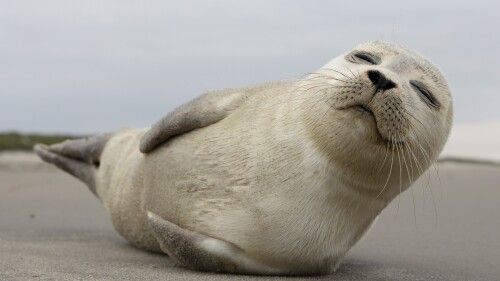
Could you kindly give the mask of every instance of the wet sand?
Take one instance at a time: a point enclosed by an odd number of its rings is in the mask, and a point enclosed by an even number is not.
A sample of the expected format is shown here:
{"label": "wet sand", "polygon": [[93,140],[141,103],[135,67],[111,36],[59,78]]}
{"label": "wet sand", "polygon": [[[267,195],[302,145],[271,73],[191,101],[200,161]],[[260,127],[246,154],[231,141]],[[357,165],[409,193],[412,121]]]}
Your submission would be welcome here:
{"label": "wet sand", "polygon": [[[272,280],[286,279],[282,277],[241,276],[193,272],[174,265],[167,256],[141,251],[131,246],[113,230],[107,215],[97,199],[80,182],[68,175],[40,162],[31,154],[5,154],[0,154],[0,280]],[[397,198],[384,211],[373,228],[348,254],[338,271],[332,275],[310,278],[285,278],[298,280],[500,280],[500,167],[444,163],[439,168],[439,182],[436,172],[431,172],[429,180],[422,178],[401,196]]]}

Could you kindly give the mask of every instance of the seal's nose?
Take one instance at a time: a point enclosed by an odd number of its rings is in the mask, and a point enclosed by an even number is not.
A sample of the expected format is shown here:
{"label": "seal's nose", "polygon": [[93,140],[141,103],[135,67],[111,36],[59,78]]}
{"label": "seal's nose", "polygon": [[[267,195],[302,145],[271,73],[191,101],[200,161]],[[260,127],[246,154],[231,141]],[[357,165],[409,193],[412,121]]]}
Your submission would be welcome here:
{"label": "seal's nose", "polygon": [[396,87],[396,84],[392,81],[388,79],[380,72],[376,70],[371,70],[367,72],[368,76],[368,77],[375,87],[377,92],[378,91],[383,91],[391,89]]}

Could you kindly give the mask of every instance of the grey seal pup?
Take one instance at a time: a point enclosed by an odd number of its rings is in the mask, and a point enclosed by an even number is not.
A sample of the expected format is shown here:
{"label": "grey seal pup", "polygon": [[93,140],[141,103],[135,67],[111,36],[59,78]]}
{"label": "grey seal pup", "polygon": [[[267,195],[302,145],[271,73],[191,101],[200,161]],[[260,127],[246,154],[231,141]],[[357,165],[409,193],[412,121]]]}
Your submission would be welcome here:
{"label": "grey seal pup", "polygon": [[86,139],[72,140],[49,146],[37,145],[34,149],[43,160],[52,163],[86,183],[106,208],[117,231],[136,247],[167,254],[180,265],[194,270],[245,274],[302,275],[328,274],[336,269],[345,253],[358,241],[389,202],[406,189],[436,160],[448,137],[452,122],[452,100],[449,88],[443,76],[433,64],[417,53],[404,47],[380,41],[364,43],[334,59],[318,70],[294,81],[274,82],[243,88],[208,92],[169,113],[149,129],[127,129]]}

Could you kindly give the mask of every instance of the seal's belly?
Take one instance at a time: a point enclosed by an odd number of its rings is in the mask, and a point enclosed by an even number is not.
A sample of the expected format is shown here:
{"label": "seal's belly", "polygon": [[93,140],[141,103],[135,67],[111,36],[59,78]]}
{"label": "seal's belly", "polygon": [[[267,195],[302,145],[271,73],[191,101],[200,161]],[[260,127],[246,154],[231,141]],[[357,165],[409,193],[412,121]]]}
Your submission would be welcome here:
{"label": "seal's belly", "polygon": [[[261,126],[266,132],[261,129],[245,131],[247,124],[241,124],[236,128],[223,122],[177,137],[145,157],[143,176],[145,189],[146,209],[184,228],[232,243],[245,250],[250,256],[265,260],[269,259],[269,264],[279,261],[294,259],[294,247],[290,247],[290,241],[296,241],[306,234],[311,237],[308,247],[315,247],[314,253],[322,253],[317,257],[322,259],[330,254],[321,254],[330,250],[318,245],[317,233],[304,233],[303,229],[294,230],[304,222],[313,227],[303,227],[308,231],[316,228],[314,220],[321,218],[315,214],[327,211],[321,207],[322,203],[301,202],[317,196],[312,194],[323,187],[325,179],[323,161],[313,159],[310,165],[304,161],[301,150],[296,147],[303,144],[290,137],[276,142],[277,134],[270,134],[269,129],[273,126]],[[315,178],[316,187],[311,186],[310,178]],[[303,191],[307,193],[303,197],[301,187],[309,187]],[[304,154],[311,157],[312,151]],[[294,165],[299,161],[302,166]]]}
{"label": "seal's belly", "polygon": [[[185,136],[178,137],[146,157],[144,172],[144,185],[146,189],[146,197],[147,207],[156,213],[179,225],[188,226],[193,230],[193,226],[203,228],[213,224],[222,217],[248,203],[247,193],[250,192],[251,171],[248,171],[247,159],[238,157],[236,153],[231,153],[232,147],[221,147],[220,142],[210,141],[210,137],[205,138],[205,132],[192,132]],[[226,217],[226,223],[230,219]]]}
{"label": "seal's belly", "polygon": [[238,113],[210,126],[176,137],[145,157],[143,174],[146,208],[156,214],[184,228],[240,245],[234,239],[251,235],[259,228],[257,217],[261,212],[255,203],[258,199],[255,195],[258,191],[257,177],[260,173],[256,170],[259,165],[258,161],[264,157],[255,157],[261,147],[255,143],[254,138],[258,137],[259,130],[252,128],[252,122],[240,121],[252,119],[242,117],[246,112]]}

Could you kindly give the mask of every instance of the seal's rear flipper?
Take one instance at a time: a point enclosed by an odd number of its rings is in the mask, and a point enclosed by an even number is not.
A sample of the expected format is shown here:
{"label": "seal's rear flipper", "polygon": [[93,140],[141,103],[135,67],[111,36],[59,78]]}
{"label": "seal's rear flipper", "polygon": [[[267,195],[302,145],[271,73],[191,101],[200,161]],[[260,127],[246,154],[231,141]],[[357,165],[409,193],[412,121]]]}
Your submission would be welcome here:
{"label": "seal's rear flipper", "polygon": [[148,221],[159,243],[162,250],[182,266],[195,270],[201,271],[216,272],[251,274],[265,274],[272,275],[285,273],[255,261],[246,254],[244,250],[231,243],[188,230],[182,228],[177,225],[165,220],[151,212],[148,212]]}
{"label": "seal's rear flipper", "polygon": [[95,172],[99,165],[101,153],[112,134],[105,134],[94,137],[74,140],[67,140],[63,142],[48,146],[42,144],[38,144],[34,147],[34,151],[46,162],[53,164],[84,182],[95,195],[96,193]]}
{"label": "seal's rear flipper", "polygon": [[108,140],[114,134],[108,133],[88,138],[84,138],[72,140],[67,140],[63,142],[52,145],[48,147],[48,150],[54,153],[75,159],[80,160],[89,164],[98,166],[99,164],[100,157]]}
{"label": "seal's rear flipper", "polygon": [[46,162],[53,164],[59,168],[69,173],[84,182],[94,194],[96,194],[95,185],[95,179],[94,172],[95,168],[89,164],[70,158],[61,155],[50,151],[46,145],[41,144],[37,144],[34,148],[35,153],[37,153],[40,158]]}

